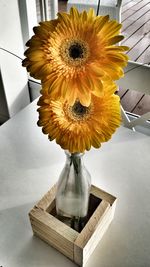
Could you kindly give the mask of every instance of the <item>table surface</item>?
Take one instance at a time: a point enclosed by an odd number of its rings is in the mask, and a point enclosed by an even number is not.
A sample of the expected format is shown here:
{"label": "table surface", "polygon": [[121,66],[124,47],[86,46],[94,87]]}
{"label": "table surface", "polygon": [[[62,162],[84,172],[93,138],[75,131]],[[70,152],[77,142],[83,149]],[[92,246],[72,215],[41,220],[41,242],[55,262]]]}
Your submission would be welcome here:
{"label": "table surface", "polygon": [[[36,101],[35,101],[10,120],[0,127],[0,264],[4,267],[59,267],[72,267],[76,265],[56,250],[35,236],[33,236],[28,216],[28,212],[51,187],[57,180],[65,161],[64,151],[54,142],[49,142],[47,136],[43,135],[41,129],[36,124],[38,115],[36,111]],[[120,127],[109,142],[103,144],[100,150],[92,149],[84,155],[84,161],[90,172],[92,177],[92,183],[110,193],[117,196],[118,200],[114,219],[105,235],[91,256],[86,266],[89,267],[150,267],[150,137],[132,131],[126,128]]]}

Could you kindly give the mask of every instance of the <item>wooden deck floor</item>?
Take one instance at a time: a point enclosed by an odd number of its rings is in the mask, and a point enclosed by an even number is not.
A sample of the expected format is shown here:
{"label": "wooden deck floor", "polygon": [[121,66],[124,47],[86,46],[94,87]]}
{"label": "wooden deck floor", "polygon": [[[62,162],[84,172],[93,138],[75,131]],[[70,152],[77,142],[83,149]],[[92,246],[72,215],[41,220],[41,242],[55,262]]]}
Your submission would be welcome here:
{"label": "wooden deck floor", "polygon": [[144,64],[150,64],[150,1],[148,0],[133,0],[125,3],[122,8],[122,19],[123,27],[122,32],[125,37],[125,39],[122,43],[130,47],[128,54],[131,60],[139,62]]}
{"label": "wooden deck floor", "polygon": [[[121,44],[131,47],[127,54],[129,55],[130,60],[144,64],[150,64],[150,0],[126,0],[122,7],[122,15],[121,15],[123,27],[122,29],[122,33],[125,37]],[[134,114],[141,115],[149,111],[150,111],[150,96],[136,91],[132,91],[132,87],[125,90],[120,90],[118,94],[120,95],[122,105],[125,110]]]}

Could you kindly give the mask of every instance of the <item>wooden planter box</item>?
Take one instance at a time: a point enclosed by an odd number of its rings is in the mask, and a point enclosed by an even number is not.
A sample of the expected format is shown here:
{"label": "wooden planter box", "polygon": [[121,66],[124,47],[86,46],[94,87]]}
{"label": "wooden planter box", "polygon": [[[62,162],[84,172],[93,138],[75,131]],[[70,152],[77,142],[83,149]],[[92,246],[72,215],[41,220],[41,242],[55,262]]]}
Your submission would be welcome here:
{"label": "wooden planter box", "polygon": [[54,185],[29,213],[32,229],[35,235],[36,235],[49,244],[58,250],[74,262],[80,266],[84,266],[90,256],[94,250],[96,246],[104,234],[113,218],[115,209],[116,201],[116,197],[115,197],[93,185],[92,184],[91,190],[89,208],[89,217],[87,222],[83,229],[80,233],[71,228],[67,225],[59,220],[55,216],[55,201],[56,185]]}

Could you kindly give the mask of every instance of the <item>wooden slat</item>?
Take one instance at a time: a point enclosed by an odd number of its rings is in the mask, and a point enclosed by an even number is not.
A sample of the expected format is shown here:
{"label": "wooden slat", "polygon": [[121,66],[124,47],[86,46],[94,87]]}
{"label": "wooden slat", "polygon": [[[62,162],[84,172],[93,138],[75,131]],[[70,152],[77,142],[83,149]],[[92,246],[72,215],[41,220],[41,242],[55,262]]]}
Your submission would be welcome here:
{"label": "wooden slat", "polygon": [[97,245],[99,241],[108,227],[109,223],[112,219],[113,214],[112,214],[111,210],[110,205],[109,203],[103,200],[96,210],[93,215],[90,219],[88,223],[84,228],[80,234],[75,241],[74,246],[74,254],[75,258],[74,259],[77,264],[81,266],[85,265],[89,257],[90,256]]}
{"label": "wooden slat", "polygon": [[[133,35],[134,36],[132,36],[127,40],[125,39],[123,43],[122,41],[122,45],[126,45],[127,46],[131,49],[136,45],[139,40],[139,38],[138,38]],[[129,59],[133,61],[132,58],[129,58]],[[126,37],[125,33],[124,36]],[[142,37],[141,40],[143,37],[142,35]]]}
{"label": "wooden slat", "polygon": [[131,0],[133,1],[129,0],[125,0],[127,1],[121,1],[123,2],[122,5],[122,12],[123,12],[127,9],[129,8],[127,7],[131,7],[138,3],[144,1],[142,0]]}
{"label": "wooden slat", "polygon": [[128,3],[132,2],[129,0],[125,0],[127,1],[122,1],[122,8],[127,7],[125,6],[129,4]]}
{"label": "wooden slat", "polygon": [[57,185],[56,183],[47,193],[37,204],[36,207],[37,207],[45,211],[50,212],[53,207],[53,205],[56,193]]}
{"label": "wooden slat", "polygon": [[133,10],[131,9],[129,10],[128,11],[128,12],[122,15],[121,14],[121,19],[123,23],[129,16],[133,14]]}
{"label": "wooden slat", "polygon": [[126,5],[123,11],[122,9],[122,15],[126,13],[126,11],[127,13],[129,9],[130,11],[130,9],[134,11],[140,9],[138,8],[142,8],[144,4],[148,3],[150,1],[148,0],[143,0],[145,1],[141,0],[138,2],[130,1],[132,2],[128,3],[127,7]]}
{"label": "wooden slat", "polygon": [[145,32],[149,31],[150,27],[149,28],[150,22],[150,17],[148,20],[143,22],[142,20],[138,21],[135,21],[137,22],[133,24],[127,29],[128,30],[121,33],[126,35],[126,39],[121,43],[127,42],[128,39],[133,35],[137,36],[138,38],[142,37],[140,36],[145,34],[143,33],[147,33]]}
{"label": "wooden slat", "polygon": [[150,10],[148,10],[148,11],[144,17],[141,15],[140,19],[136,20],[135,23],[134,23],[130,21],[131,24],[123,33],[126,37],[122,44],[129,46],[131,48],[128,54],[130,57],[130,59],[134,61],[139,60],[137,61],[143,63],[147,63],[150,61],[141,61],[141,57],[144,52],[145,56],[147,53],[146,51],[148,47],[149,43],[149,39],[150,21]]}
{"label": "wooden slat", "polygon": [[[148,46],[146,45],[145,49],[139,54],[135,60],[135,61],[139,61],[138,60],[142,55],[146,53],[148,56],[147,51],[150,46],[150,43]],[[143,62],[146,64],[149,64],[148,58],[147,57],[147,62]]]}
{"label": "wooden slat", "polygon": [[147,51],[143,51],[145,52],[138,58],[137,62],[142,62],[143,63],[150,64],[150,46],[145,50]]}
{"label": "wooden slat", "polygon": [[144,95],[144,96],[140,102],[138,104],[133,111],[133,113],[137,114],[138,115],[142,115],[150,111],[150,95]]}
{"label": "wooden slat", "polygon": [[128,89],[123,88],[119,88],[119,89],[116,94],[121,98],[128,92]]}
{"label": "wooden slat", "polygon": [[[89,219],[88,224],[84,227],[82,231],[75,241],[75,245],[76,244],[83,249],[91,237],[96,228],[97,224],[101,222],[103,218],[103,214],[104,216],[105,214],[110,207],[110,203],[104,200],[102,200],[102,201],[96,210],[93,214],[93,216]],[[95,215],[96,213],[96,217]]]}
{"label": "wooden slat", "polygon": [[150,38],[149,40],[150,34],[149,32],[149,34],[142,38],[134,47],[134,49],[132,48],[128,53],[129,57],[132,58],[133,61],[137,61],[140,56],[140,54],[141,56],[143,52],[145,52],[149,45],[148,45]]}
{"label": "wooden slat", "polygon": [[[144,3],[144,5],[136,10],[129,9],[128,12],[124,13],[122,16],[122,22],[123,22],[131,16],[138,16],[143,12],[144,13],[149,7],[149,1],[148,3]],[[136,18],[137,20],[137,17]]]}
{"label": "wooden slat", "polygon": [[38,208],[33,208],[30,212],[30,217],[31,223],[34,233],[38,235],[40,237],[45,241],[57,249],[62,253],[68,257],[73,260],[74,254],[74,246],[73,244],[76,239],[78,235],[78,233],[74,230],[70,228],[66,225],[48,213]]}
{"label": "wooden slat", "polygon": [[[149,0],[141,0],[143,1],[139,1],[137,4],[137,1],[134,5],[133,4],[131,8],[130,6],[128,10],[127,8],[126,11],[127,13],[130,8],[131,9],[134,11],[138,11],[139,10],[148,4],[149,4]],[[132,0],[131,3],[133,3]]]}
{"label": "wooden slat", "polygon": [[113,205],[113,204],[116,199],[117,198],[113,196],[105,191],[102,190],[102,189],[95,187],[97,186],[92,185],[91,190],[90,192],[95,196],[106,201],[107,202],[111,204],[109,205]]}
{"label": "wooden slat", "polygon": [[127,32],[127,29],[133,25],[134,24],[140,23],[139,22],[143,24],[143,23],[148,21],[150,17],[150,11],[149,9],[147,10],[139,16],[137,16],[139,17],[135,20],[134,16],[129,18],[128,19],[124,21],[123,25],[122,32]]}
{"label": "wooden slat", "polygon": [[131,112],[132,112],[137,104],[143,96],[144,95],[143,93],[132,90],[129,90],[121,100],[121,103],[124,109],[125,110]]}

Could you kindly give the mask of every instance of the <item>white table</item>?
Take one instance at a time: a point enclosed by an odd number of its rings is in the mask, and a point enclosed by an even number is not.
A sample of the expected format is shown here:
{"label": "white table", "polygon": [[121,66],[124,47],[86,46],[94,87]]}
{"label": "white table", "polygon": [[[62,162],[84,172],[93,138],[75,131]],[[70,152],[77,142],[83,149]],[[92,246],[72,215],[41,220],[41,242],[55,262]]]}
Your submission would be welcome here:
{"label": "white table", "polygon": [[[36,102],[34,102],[2,126],[0,128],[0,264],[4,267],[72,267],[76,265],[57,251],[33,235],[28,217],[28,213],[33,206],[48,190],[57,180],[60,172],[64,164],[65,158],[64,153],[55,142],[49,142],[47,136],[43,135],[40,128],[37,127],[36,123],[38,115],[36,111]],[[114,220],[106,233],[87,263],[87,267],[150,267],[150,137],[134,132],[125,128],[120,127],[109,142],[103,144],[100,150],[93,149],[85,154],[85,163],[92,175],[92,182],[96,185],[118,197],[118,201]]]}

